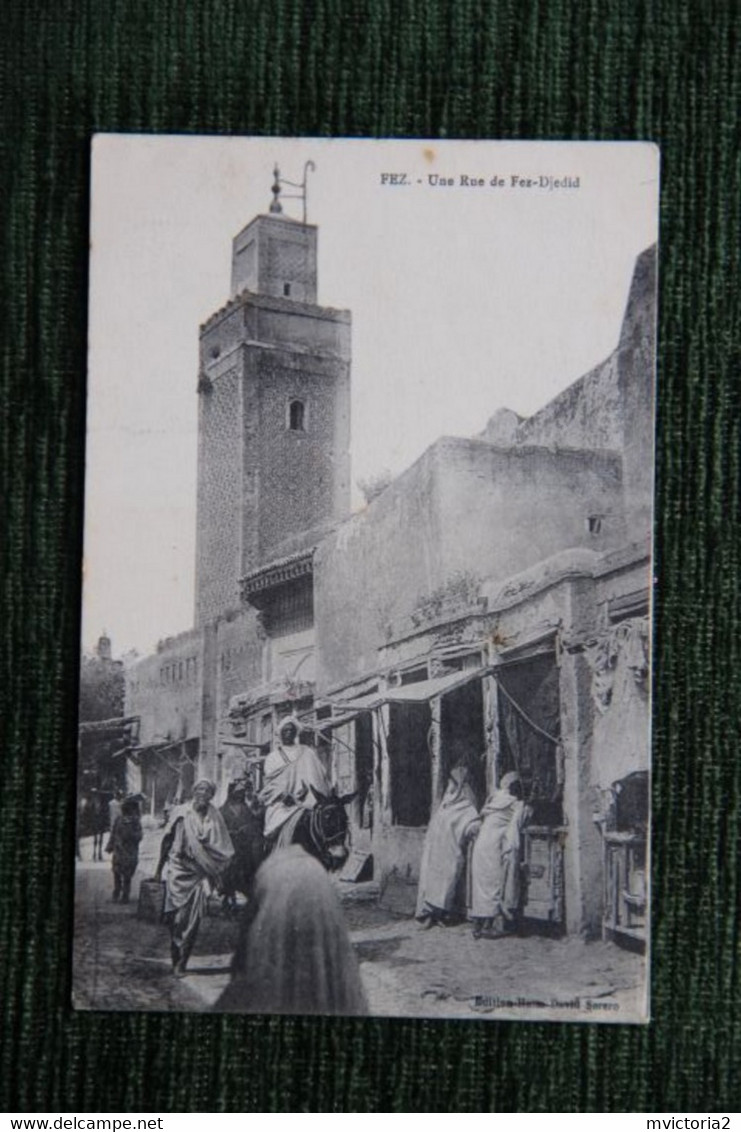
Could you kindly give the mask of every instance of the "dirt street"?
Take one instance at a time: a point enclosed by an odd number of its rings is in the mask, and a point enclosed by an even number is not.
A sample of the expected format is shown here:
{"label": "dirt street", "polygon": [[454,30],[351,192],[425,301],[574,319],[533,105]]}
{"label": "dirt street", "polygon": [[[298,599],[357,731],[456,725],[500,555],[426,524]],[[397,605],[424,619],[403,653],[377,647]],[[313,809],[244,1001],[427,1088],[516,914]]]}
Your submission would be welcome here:
{"label": "dirt street", "polygon": [[[396,916],[379,908],[375,902],[343,902],[372,1015],[396,1016],[525,1018],[564,1018],[618,1022],[629,1021],[639,1015],[642,958],[608,943],[536,936],[475,941],[467,924],[421,931],[413,919]],[[82,841],[83,860],[77,865],[73,997],[76,1008],[106,1010],[203,1011],[210,1010],[229,980],[229,964],[239,928],[236,922],[224,916],[216,899],[203,923],[186,978],[176,980],[171,973],[168,932],[164,925],[143,922],[137,918],[136,899],[141,879],[153,875],[161,833],[157,830],[147,830],[128,906],[111,902],[112,878],[109,860],[93,863],[91,841]]]}

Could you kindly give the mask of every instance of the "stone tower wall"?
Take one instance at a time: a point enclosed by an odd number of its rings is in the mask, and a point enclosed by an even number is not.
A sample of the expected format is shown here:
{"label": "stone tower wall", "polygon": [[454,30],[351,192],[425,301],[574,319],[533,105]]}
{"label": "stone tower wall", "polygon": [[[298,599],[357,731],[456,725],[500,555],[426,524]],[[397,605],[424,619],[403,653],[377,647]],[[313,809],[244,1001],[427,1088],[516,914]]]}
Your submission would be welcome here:
{"label": "stone tower wall", "polygon": [[[245,572],[267,562],[280,553],[281,545],[302,531],[310,531],[331,519],[344,517],[349,509],[349,366],[339,361],[261,351],[255,366],[260,392],[260,429],[256,440],[259,452],[260,505],[257,514],[259,528],[258,551],[254,562],[244,561]],[[300,400],[304,406],[305,426],[304,431],[293,431],[287,427],[288,406],[292,400]]]}
{"label": "stone tower wall", "polygon": [[200,393],[199,419],[198,509],[196,563],[196,599],[195,620],[197,627],[239,605],[238,582],[242,555],[240,514],[243,503],[241,458],[242,398],[242,367],[237,357],[225,372],[211,380],[207,389]]}
{"label": "stone tower wall", "polygon": [[[195,622],[200,627],[239,607],[239,581],[244,575],[310,541],[318,531],[348,514],[350,505],[350,312],[321,307],[304,297],[316,291],[316,231],[288,220],[259,216],[234,241],[233,288],[248,280],[257,290],[243,289],[201,327],[196,599]],[[296,428],[289,412],[292,401],[302,403],[303,425]],[[290,284],[291,296],[282,293]]]}

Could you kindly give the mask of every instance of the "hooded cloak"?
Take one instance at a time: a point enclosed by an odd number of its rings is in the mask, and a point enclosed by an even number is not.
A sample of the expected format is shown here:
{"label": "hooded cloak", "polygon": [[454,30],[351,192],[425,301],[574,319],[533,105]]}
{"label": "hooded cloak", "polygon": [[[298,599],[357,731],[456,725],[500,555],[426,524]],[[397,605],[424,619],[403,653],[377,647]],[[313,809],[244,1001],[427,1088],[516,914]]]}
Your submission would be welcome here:
{"label": "hooded cloak", "polygon": [[298,845],[277,850],[262,864],[255,879],[254,898],[235,957],[232,980],[217,1003],[214,1010],[240,1013],[362,1015],[368,1012],[356,958],[337,896],[323,867]]}
{"label": "hooded cloak", "polygon": [[526,803],[510,794],[508,788],[511,783],[520,779],[516,772],[510,772],[502,778],[501,787],[492,792],[481,812],[483,822],[473,850],[471,862],[471,899],[470,916],[475,919],[492,919],[499,915],[508,920],[513,918],[518,909],[520,896],[520,862],[522,831]]}
{"label": "hooded cloak", "polygon": [[224,875],[224,890],[229,893],[237,889],[246,895],[251,887],[253,877],[263,858],[263,816],[261,807],[254,797],[248,802],[235,796],[240,783],[236,782],[229,785],[227,801],[219,808],[234,846],[234,856]]}
{"label": "hooded cloak", "polygon": [[423,916],[427,910],[450,912],[454,910],[456,893],[464,862],[466,836],[478,818],[476,802],[465,768],[458,766],[453,769],[439,807],[431,821],[425,839],[421,863],[416,913],[417,917]]}

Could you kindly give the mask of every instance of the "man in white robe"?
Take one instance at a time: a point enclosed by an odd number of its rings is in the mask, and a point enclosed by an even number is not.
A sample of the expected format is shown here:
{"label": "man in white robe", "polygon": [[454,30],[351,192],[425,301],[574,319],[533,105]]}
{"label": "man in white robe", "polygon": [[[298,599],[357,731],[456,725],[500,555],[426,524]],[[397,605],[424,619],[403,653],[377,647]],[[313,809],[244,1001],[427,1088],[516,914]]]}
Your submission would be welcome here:
{"label": "man in white robe", "polygon": [[283,721],[279,729],[279,741],[267,756],[263,768],[263,786],[258,799],[265,808],[264,837],[278,845],[291,844],[293,828],[304,809],[312,809],[317,802],[311,788],[324,795],[329,795],[331,787],[325,767],[315,750],[298,742],[299,722],[293,715]]}
{"label": "man in white robe", "polygon": [[177,977],[183,977],[206,908],[210,889],[220,886],[221,878],[234,856],[234,848],[223,817],[211,803],[216,788],[209,780],[202,780],[193,787],[193,799],[189,805],[178,807],[171,813],[169,825],[163,839],[156,878],[165,880],[164,917],[170,929],[173,972]]}
{"label": "man in white robe", "polygon": [[455,912],[456,895],[465,860],[466,849],[470,838],[476,833],[480,821],[467,767],[458,765],[452,769],[440,804],[428,827],[424,844],[420,870],[416,915],[422,927],[428,928],[446,922]]}
{"label": "man in white robe", "polygon": [[503,776],[500,786],[491,793],[481,812],[482,821],[473,850],[471,862],[471,902],[468,916],[474,923],[474,937],[497,938],[514,925],[519,910],[520,896],[520,865],[523,827],[532,812],[522,799],[522,787],[518,774],[512,770]]}

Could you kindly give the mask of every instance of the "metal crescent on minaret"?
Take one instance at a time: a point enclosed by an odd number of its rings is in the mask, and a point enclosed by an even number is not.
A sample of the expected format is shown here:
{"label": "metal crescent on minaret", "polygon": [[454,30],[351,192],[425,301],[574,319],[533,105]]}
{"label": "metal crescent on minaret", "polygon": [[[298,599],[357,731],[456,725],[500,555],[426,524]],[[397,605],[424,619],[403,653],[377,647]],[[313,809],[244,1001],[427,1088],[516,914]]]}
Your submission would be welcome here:
{"label": "metal crescent on minaret", "polygon": [[307,183],[308,173],[317,171],[315,163],[309,159],[304,165],[302,182],[297,183],[281,177],[278,165],[274,166],[274,182],[272,187],[273,199],[269,208],[270,213],[282,213],[283,209],[279,199],[284,185],[301,190],[297,194],[283,193],[283,199],[297,199],[302,201],[302,224],[307,225]]}

